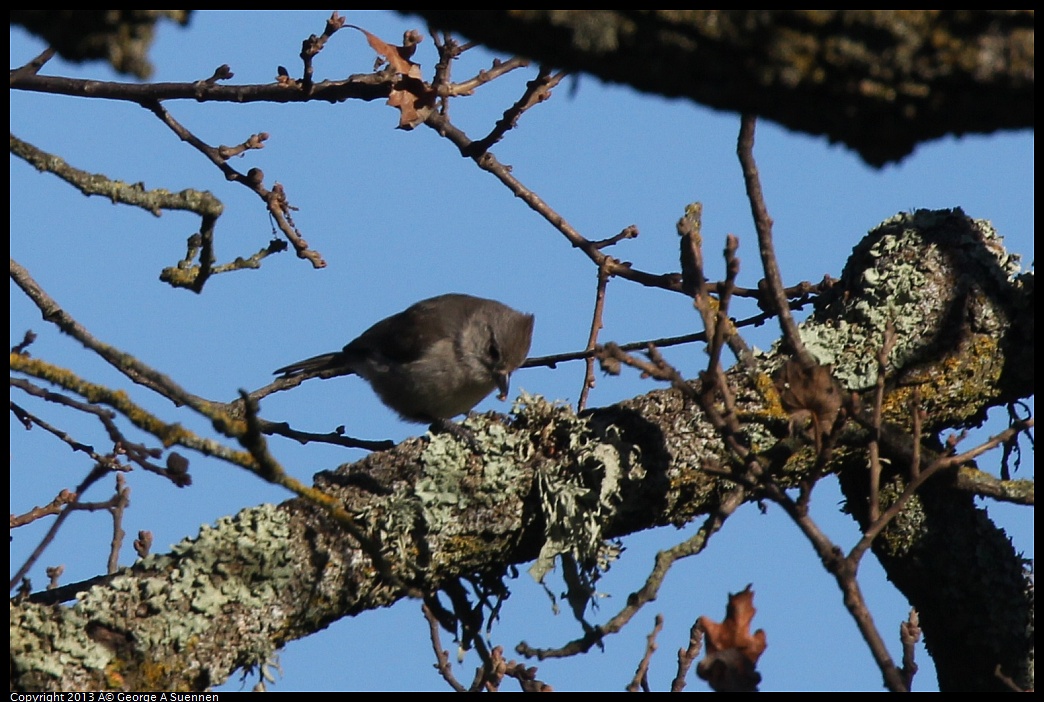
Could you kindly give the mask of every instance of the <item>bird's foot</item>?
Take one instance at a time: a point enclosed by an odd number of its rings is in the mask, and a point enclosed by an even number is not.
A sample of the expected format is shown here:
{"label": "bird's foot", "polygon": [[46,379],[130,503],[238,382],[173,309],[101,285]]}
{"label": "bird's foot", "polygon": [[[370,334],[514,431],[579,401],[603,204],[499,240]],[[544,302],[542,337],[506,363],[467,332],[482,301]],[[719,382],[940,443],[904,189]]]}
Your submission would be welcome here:
{"label": "bird's foot", "polygon": [[481,453],[481,447],[474,433],[466,427],[460,424],[455,423],[448,419],[438,419],[430,425],[430,430],[434,433],[443,433],[451,435],[463,442],[467,443],[473,453]]}

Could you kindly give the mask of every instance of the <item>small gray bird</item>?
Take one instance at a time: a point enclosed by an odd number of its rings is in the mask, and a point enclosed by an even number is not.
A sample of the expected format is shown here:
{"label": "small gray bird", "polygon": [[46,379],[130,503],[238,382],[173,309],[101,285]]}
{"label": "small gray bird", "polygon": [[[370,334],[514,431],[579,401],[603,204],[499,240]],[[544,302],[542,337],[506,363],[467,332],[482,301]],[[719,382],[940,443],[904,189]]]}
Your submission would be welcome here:
{"label": "small gray bird", "polygon": [[534,322],[534,315],[521,313],[497,301],[460,294],[446,294],[418,302],[405,310],[376,323],[340,351],[316,356],[278,369],[275,373],[284,377],[305,376],[327,378],[354,373],[367,380],[384,404],[397,412],[405,420],[444,426],[449,418],[468,412],[497,387],[500,399],[506,399],[511,373],[525,360],[530,347]]}

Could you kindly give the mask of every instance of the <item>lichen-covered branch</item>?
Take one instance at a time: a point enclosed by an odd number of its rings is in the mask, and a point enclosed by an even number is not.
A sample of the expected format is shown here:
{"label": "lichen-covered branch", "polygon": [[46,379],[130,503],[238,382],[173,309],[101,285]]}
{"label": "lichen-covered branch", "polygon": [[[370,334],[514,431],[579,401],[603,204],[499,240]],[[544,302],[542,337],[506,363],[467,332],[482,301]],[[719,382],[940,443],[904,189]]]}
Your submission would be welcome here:
{"label": "lichen-covered branch", "polygon": [[[12,689],[200,689],[220,683],[238,667],[262,666],[273,651],[334,621],[477,572],[496,578],[511,566],[532,561],[547,546],[552,512],[541,503],[538,480],[602,505],[595,531],[573,531],[577,540],[612,538],[665,524],[682,524],[716,511],[735,485],[714,468],[732,461],[718,432],[681,392],[661,389],[577,418],[570,409],[529,398],[508,422],[486,416],[468,420],[483,451],[475,453],[447,434],[417,439],[317,476],[315,487],[353,516],[354,523],[380,550],[390,578],[379,576],[371,558],[325,510],[305,500],[245,510],[163,555],[153,556],[87,591],[73,606],[56,608],[21,599],[11,604]],[[817,313],[799,329],[811,352],[824,363],[828,354],[849,390],[871,392],[875,387],[882,326],[892,320],[898,333],[885,386],[880,452],[897,471],[881,476],[883,505],[900,493],[911,455],[929,464],[946,449],[930,440],[915,453],[910,444],[909,385],[918,383],[925,407],[924,434],[977,422],[988,407],[1033,394],[1032,370],[1009,362],[1032,319],[1032,276],[1020,276],[991,228],[956,211],[899,214],[870,233],[855,251],[838,286],[817,303]],[[929,480],[874,544],[874,552],[921,616],[921,626],[944,688],[991,689],[996,663],[1021,685],[1032,684],[1032,580],[1006,537],[963,490],[954,489],[944,470]],[[779,483],[795,482],[816,460],[811,450],[788,435],[788,416],[765,397],[765,377],[786,359],[769,353],[751,367],[726,374],[749,445]],[[838,438],[829,470],[839,472],[855,519],[865,520],[867,429],[851,421]],[[904,328],[903,321],[916,313],[917,329]]]}
{"label": "lichen-covered branch", "polygon": [[1034,10],[491,10],[481,11],[431,9],[399,11],[420,15],[437,27],[459,32],[492,48],[518,54],[551,66],[582,72],[660,95],[685,97],[720,110],[753,113],[791,128],[847,144],[872,166],[905,158],[918,144],[944,136],[1034,127]]}

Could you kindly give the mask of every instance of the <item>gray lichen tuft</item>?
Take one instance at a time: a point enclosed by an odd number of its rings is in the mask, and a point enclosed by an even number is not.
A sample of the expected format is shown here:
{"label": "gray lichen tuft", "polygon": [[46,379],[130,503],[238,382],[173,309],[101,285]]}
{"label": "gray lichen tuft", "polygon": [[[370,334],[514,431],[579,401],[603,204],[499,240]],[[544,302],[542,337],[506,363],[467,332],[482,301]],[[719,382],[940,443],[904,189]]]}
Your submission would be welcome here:
{"label": "gray lichen tuft", "polygon": [[575,612],[581,612],[588,601],[595,596],[594,586],[603,571],[607,570],[620,553],[620,545],[605,538],[603,530],[612,521],[619,507],[621,487],[626,480],[640,480],[644,470],[638,448],[624,440],[615,425],[596,433],[586,418],[579,417],[537,397],[522,396],[518,410],[526,412],[528,422],[534,423],[533,415],[547,414],[546,426],[553,426],[556,442],[563,454],[574,457],[572,461],[545,465],[538,468],[536,478],[541,511],[544,521],[544,540],[537,558],[528,571],[540,583],[554,569],[556,559],[561,561],[564,577],[569,586],[568,598]]}

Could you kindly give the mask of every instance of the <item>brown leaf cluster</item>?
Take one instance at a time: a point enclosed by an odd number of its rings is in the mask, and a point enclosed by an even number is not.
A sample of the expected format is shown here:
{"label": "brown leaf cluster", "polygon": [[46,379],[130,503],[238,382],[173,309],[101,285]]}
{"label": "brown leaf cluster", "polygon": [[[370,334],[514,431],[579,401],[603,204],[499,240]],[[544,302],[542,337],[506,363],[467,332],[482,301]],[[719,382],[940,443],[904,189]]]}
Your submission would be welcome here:
{"label": "brown leaf cluster", "polygon": [[742,592],[730,595],[725,618],[720,624],[703,615],[698,621],[706,634],[706,655],[697,666],[697,674],[716,691],[756,691],[761,678],[756,669],[757,662],[767,645],[766,633],[759,629],[751,635],[750,626],[756,610],[753,606],[754,593],[749,584]]}
{"label": "brown leaf cluster", "polygon": [[843,398],[840,386],[833,377],[831,366],[816,365],[806,366],[795,358],[784,363],[774,376],[774,383],[784,410],[790,413],[791,434],[811,428],[818,450],[821,446],[823,438],[829,436],[842,406]]}
{"label": "brown leaf cluster", "polygon": [[416,29],[404,33],[402,46],[393,45],[362,28],[354,25],[345,25],[356,29],[365,35],[371,48],[386,61],[391,69],[398,77],[389,95],[387,104],[398,109],[401,113],[398,128],[408,130],[420,125],[435,108],[435,91],[422,80],[420,66],[410,60],[418,43],[424,38]]}

